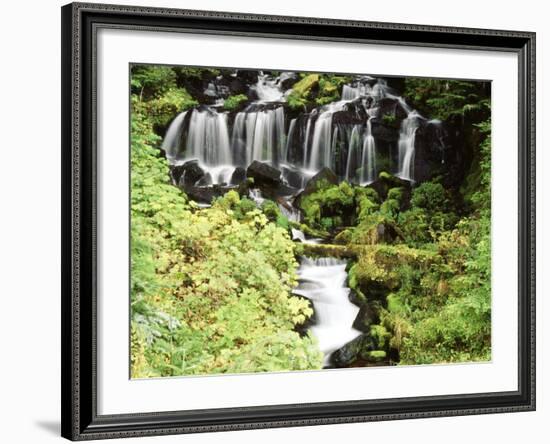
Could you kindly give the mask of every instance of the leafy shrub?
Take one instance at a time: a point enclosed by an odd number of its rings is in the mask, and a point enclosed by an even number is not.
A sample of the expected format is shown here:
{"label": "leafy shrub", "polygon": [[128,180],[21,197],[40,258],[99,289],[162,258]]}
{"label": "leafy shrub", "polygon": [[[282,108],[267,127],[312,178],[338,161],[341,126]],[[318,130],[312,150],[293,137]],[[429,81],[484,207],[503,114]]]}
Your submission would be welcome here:
{"label": "leafy shrub", "polygon": [[240,94],[232,96],[231,96],[224,100],[224,109],[229,110],[227,111],[232,111],[238,108],[245,102],[249,99],[248,98],[245,94]]}

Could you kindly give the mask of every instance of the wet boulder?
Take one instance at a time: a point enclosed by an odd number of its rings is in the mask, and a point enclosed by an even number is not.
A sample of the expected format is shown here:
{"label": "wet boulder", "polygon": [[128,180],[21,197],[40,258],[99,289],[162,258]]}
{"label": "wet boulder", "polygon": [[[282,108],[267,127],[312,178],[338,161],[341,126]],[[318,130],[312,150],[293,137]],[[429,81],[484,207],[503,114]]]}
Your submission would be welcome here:
{"label": "wet boulder", "polygon": [[375,312],[371,306],[367,304],[361,305],[361,307],[352,325],[352,327],[364,333],[369,333],[371,327],[377,320],[377,316]]}
{"label": "wet boulder", "polygon": [[331,354],[330,361],[333,366],[337,368],[341,368],[348,367],[361,357],[361,353],[363,350],[372,348],[375,345],[368,342],[373,342],[371,337],[366,334],[362,334],[353,340],[349,342]]}
{"label": "wet boulder", "polygon": [[197,202],[211,204],[214,198],[222,196],[232,189],[234,188],[232,187],[216,185],[211,186],[192,186],[185,189],[185,192],[189,198]]}
{"label": "wet boulder", "polygon": [[[388,97],[384,97],[378,100],[377,105],[379,109],[379,117],[388,122],[389,124],[390,120],[396,123],[397,128],[399,128],[399,122],[407,117],[409,110],[404,102],[394,98]],[[392,116],[385,119],[384,116]]]}
{"label": "wet boulder", "polygon": [[254,183],[259,186],[264,185],[278,186],[281,181],[281,172],[277,169],[266,163],[264,163],[254,160],[246,170],[246,176],[254,179]]}
{"label": "wet boulder", "polygon": [[379,118],[373,118],[371,122],[371,126],[372,134],[378,145],[380,141],[381,142],[397,142],[399,139],[399,126],[391,125],[385,122]]}
{"label": "wet boulder", "polygon": [[205,176],[205,172],[200,166],[197,160],[192,160],[180,165],[170,167],[170,172],[173,182],[180,187],[186,187],[195,185],[199,180]]}
{"label": "wet boulder", "polygon": [[318,184],[325,182],[330,184],[337,185],[339,182],[338,178],[334,172],[330,168],[324,167],[308,181],[304,189],[301,194],[302,197],[306,196],[315,192],[318,188]]}
{"label": "wet boulder", "polygon": [[246,171],[245,169],[241,167],[237,167],[234,171],[231,177],[230,182],[232,185],[237,185],[246,180]]}
{"label": "wet boulder", "polygon": [[402,188],[408,196],[412,187],[412,183],[408,180],[402,179],[385,171],[382,171],[376,180],[367,186],[367,188],[371,188],[375,190],[383,201],[386,199],[390,190],[394,188]]}

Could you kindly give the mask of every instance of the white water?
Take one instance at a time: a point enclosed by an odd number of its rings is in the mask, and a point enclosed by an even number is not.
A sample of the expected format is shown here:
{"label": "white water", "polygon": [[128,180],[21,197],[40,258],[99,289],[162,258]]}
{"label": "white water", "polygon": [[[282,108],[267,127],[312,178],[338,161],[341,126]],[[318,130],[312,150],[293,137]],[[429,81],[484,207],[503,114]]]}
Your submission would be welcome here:
{"label": "white water", "polygon": [[366,131],[364,138],[362,153],[362,172],[360,181],[361,185],[366,185],[373,182],[376,177],[376,172],[375,155],[376,149],[375,140],[372,135],[371,118],[369,118],[367,122]]}
{"label": "white water", "polygon": [[346,265],[345,261],[332,258],[320,258],[314,259],[303,257],[298,271],[299,279],[299,286],[295,292],[311,300],[313,304],[317,323],[310,328],[313,335],[317,338],[320,350],[324,353],[324,366],[329,365],[331,354],[360,335],[361,332],[353,328],[352,325],[360,309],[350,302],[348,297],[350,290],[345,284],[347,276],[345,269]]}
{"label": "white water", "polygon": [[286,146],[285,139],[285,120],[284,109],[282,106],[275,109],[262,109],[255,111],[245,111],[238,113],[235,119],[232,136],[232,146],[231,148],[233,153],[243,153],[244,166],[248,166],[253,160],[274,162],[276,155],[279,160],[282,156],[286,157],[285,150]]}
{"label": "white water", "polygon": [[[315,122],[310,152],[308,159],[307,167],[311,170],[318,170],[323,167],[327,167],[332,168],[332,120],[333,114],[339,111],[343,111],[347,101],[338,101],[329,104],[322,107],[319,116]],[[306,136],[306,148],[308,144],[308,139]],[[308,128],[310,124],[310,120],[308,120]]]}
{"label": "white water", "polygon": [[203,111],[196,109],[192,111],[189,126],[189,131],[187,139],[187,153],[186,157],[192,159],[198,159],[200,163],[209,166],[215,166],[232,164],[232,158],[229,140],[227,121],[227,115],[224,113],[218,113],[210,109]]}
{"label": "white water", "polygon": [[397,175],[403,179],[410,180],[410,181],[414,180],[414,164],[415,140],[416,132],[420,124],[419,120],[421,117],[416,111],[412,111],[407,118],[402,121],[400,131],[398,146],[398,162]]}
{"label": "white water", "polygon": [[[293,183],[297,186],[301,183],[303,187],[307,179],[324,167],[331,168],[341,178],[363,185],[373,182],[377,178],[376,157],[377,146],[372,131],[371,119],[380,117],[379,99],[386,97],[397,100],[399,107],[409,116],[402,122],[399,134],[397,176],[407,180],[414,181],[415,136],[421,120],[426,120],[409,106],[402,97],[395,96],[382,79],[375,82],[373,78],[363,77],[348,85],[342,85],[341,100],[313,109],[305,118],[294,118],[287,123],[283,104],[285,92],[281,88],[282,82],[293,73],[283,73],[280,77],[274,78],[259,72],[257,83],[252,86],[260,99],[250,104],[231,119],[228,112],[213,106],[204,106],[178,114],[168,128],[162,146],[170,163],[179,164],[195,158],[201,167],[211,178],[213,184],[229,183],[232,174],[237,166],[246,167],[255,160],[272,164],[278,168],[287,165],[289,170],[294,172]],[[367,116],[363,122],[347,123],[334,123],[334,114],[342,112],[353,112],[365,112]],[[302,158],[300,165],[292,164],[291,159]],[[209,90],[213,93],[216,88],[214,84]],[[184,130],[188,132],[183,140]],[[296,172],[301,179],[296,180]]]}
{"label": "white water", "polygon": [[162,148],[166,153],[166,155],[169,161],[175,160],[177,158],[179,145],[179,141],[183,127],[182,123],[187,113],[186,111],[177,115],[171,123],[167,131],[162,144]]}
{"label": "white water", "polygon": [[305,234],[300,230],[293,228],[291,228],[292,238],[292,240],[298,240],[304,243],[306,242]]}
{"label": "white water", "polygon": [[356,175],[355,167],[357,163],[357,159],[359,156],[359,151],[361,144],[361,137],[359,132],[359,128],[356,124],[352,129],[351,133],[348,151],[345,178],[349,181],[355,181],[355,173]]}
{"label": "white water", "polygon": [[278,206],[281,212],[289,221],[299,223],[301,218],[301,216],[300,211],[292,206],[292,204],[285,205],[281,203],[278,203]]}
{"label": "white water", "polygon": [[254,88],[257,94],[260,101],[270,102],[281,101],[285,101],[284,94],[279,85],[282,79],[278,77],[277,78],[273,78],[260,72],[258,76],[258,80]]}

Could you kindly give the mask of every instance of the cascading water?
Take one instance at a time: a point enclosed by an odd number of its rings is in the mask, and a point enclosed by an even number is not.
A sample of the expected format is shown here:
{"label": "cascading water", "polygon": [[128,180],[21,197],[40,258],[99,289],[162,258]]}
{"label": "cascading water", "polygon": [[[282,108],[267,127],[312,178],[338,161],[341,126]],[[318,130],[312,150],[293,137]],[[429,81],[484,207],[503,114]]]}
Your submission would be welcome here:
{"label": "cascading water", "polygon": [[348,151],[345,176],[346,180],[355,182],[356,168],[360,156],[361,138],[359,127],[358,125],[355,125],[351,132]]}
{"label": "cascading water", "polygon": [[281,90],[280,85],[281,80],[279,77],[273,78],[267,75],[262,72],[260,72],[258,76],[258,80],[256,84],[253,88],[258,96],[260,101],[269,102],[280,102],[285,100],[284,96],[284,92]]}
{"label": "cascading water", "polygon": [[[310,110],[307,114],[301,113],[287,122],[285,112],[287,92],[283,91],[282,84],[294,73],[283,73],[277,78],[259,72],[256,83],[250,86],[250,90],[254,91],[258,100],[251,102],[243,109],[233,114],[219,106],[201,106],[177,115],[167,130],[162,146],[170,163],[178,165],[195,158],[210,180],[202,180],[201,184],[229,184],[236,167],[246,168],[255,160],[268,163],[281,169],[284,181],[291,179],[294,187],[304,187],[307,180],[324,167],[332,169],[340,179],[345,179],[356,184],[367,185],[376,179],[378,172],[376,161],[380,156],[377,149],[386,149],[384,156],[389,156],[387,148],[377,146],[373,129],[373,118],[379,126],[381,118],[381,99],[388,98],[409,117],[402,121],[398,137],[398,155],[396,173],[403,179],[414,180],[415,133],[423,118],[390,89],[383,80],[365,76],[359,77],[351,84],[343,85],[340,100]],[[205,89],[215,101],[221,103],[229,93],[219,78]],[[390,158],[389,163],[395,162],[396,158]]]}
{"label": "cascading water", "polygon": [[316,324],[309,328],[317,340],[320,348],[324,355],[324,365],[328,366],[330,362],[330,355],[337,350],[360,335],[361,332],[353,328],[352,325],[360,309],[351,303],[348,297],[350,290],[345,284],[347,278],[346,267],[346,261],[333,258],[322,258],[312,259],[304,256],[301,260],[301,265],[298,271],[299,285],[295,293],[304,296],[312,302],[315,312]]}
{"label": "cascading water", "polygon": [[415,143],[416,130],[419,128],[421,116],[415,111],[411,111],[407,118],[402,121],[400,131],[398,146],[398,162],[397,175],[403,179],[413,181],[414,179],[414,165]]}
{"label": "cascading water", "polygon": [[187,110],[177,115],[175,119],[172,122],[167,131],[163,141],[162,148],[165,152],[168,160],[173,162],[178,157],[179,141],[183,128],[183,122],[187,114]]}
{"label": "cascading water", "polygon": [[372,117],[370,117],[367,122],[366,128],[366,132],[364,136],[362,155],[362,162],[361,160],[362,168],[361,179],[360,181],[361,185],[366,185],[373,182],[376,177],[376,155],[375,140],[372,134],[372,125],[371,123]]}
{"label": "cascading water", "polygon": [[196,109],[192,112],[190,120],[187,141],[188,158],[197,159],[201,162],[209,166],[231,165],[232,161],[232,156],[229,142],[227,122],[227,115],[208,109],[203,111]]}
{"label": "cascading water", "polygon": [[278,164],[280,160],[286,158],[286,148],[285,119],[284,108],[280,106],[274,109],[268,109],[252,104],[243,111],[237,114],[234,122],[231,140],[231,149],[233,156],[233,165],[247,166],[254,160],[267,162]]}

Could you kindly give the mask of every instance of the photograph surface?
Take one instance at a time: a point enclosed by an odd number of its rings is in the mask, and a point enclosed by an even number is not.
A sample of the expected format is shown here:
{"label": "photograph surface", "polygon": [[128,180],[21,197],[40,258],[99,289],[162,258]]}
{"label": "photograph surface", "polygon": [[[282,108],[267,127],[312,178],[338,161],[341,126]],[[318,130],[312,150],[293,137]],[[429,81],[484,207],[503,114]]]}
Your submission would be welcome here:
{"label": "photograph surface", "polygon": [[273,70],[134,64],[130,65],[130,171],[131,217],[130,230],[131,378],[341,369],[357,367],[481,362],[491,360],[491,81],[340,73],[286,72]]}

